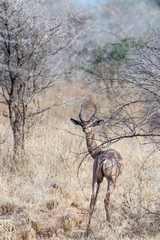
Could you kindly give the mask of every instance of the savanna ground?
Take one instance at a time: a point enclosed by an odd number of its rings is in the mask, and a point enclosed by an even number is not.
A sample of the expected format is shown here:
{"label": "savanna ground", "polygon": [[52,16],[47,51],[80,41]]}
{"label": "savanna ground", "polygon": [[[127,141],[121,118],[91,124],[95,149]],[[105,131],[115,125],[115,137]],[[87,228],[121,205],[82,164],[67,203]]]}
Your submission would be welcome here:
{"label": "savanna ground", "polygon": [[[88,108],[90,109],[83,114],[87,118],[93,113],[96,96],[85,88],[81,88],[78,84],[65,83],[55,90],[50,90],[39,99],[40,104],[48,104],[48,101],[57,101],[65,103],[65,99],[70,100],[68,104],[64,107],[53,107],[50,111],[46,112],[40,122],[36,124],[26,136],[25,155],[23,161],[23,165],[19,165],[19,174],[13,174],[10,170],[12,162],[12,134],[9,125],[4,116],[1,116],[1,141],[7,136],[6,141],[0,145],[1,156],[0,163],[0,239],[7,240],[11,239],[17,240],[21,239],[25,240],[40,239],[85,239],[84,235],[88,219],[91,192],[92,170],[93,160],[89,155],[85,158],[79,172],[79,176],[81,187],[78,181],[77,174],[78,166],[86,155],[87,151],[84,134],[81,129],[73,125],[70,120],[71,117],[78,119],[81,102],[88,99]],[[139,144],[138,139],[125,139],[111,146],[111,147],[120,152],[123,158],[125,167],[123,173],[119,176],[116,188],[111,198],[110,206],[111,224],[112,228],[106,223],[105,218],[104,199],[107,187],[107,182],[104,178],[97,202],[91,225],[92,230],[90,236],[86,239],[126,239],[124,240],[135,239],[156,240],[160,239],[160,204],[158,188],[158,179],[156,182],[156,174],[159,167],[159,160],[157,155],[149,157],[152,150],[152,146]],[[99,103],[97,100],[98,111],[101,112],[101,108],[105,99]],[[39,103],[35,103],[32,107],[37,107]],[[77,101],[72,101],[75,97]]]}

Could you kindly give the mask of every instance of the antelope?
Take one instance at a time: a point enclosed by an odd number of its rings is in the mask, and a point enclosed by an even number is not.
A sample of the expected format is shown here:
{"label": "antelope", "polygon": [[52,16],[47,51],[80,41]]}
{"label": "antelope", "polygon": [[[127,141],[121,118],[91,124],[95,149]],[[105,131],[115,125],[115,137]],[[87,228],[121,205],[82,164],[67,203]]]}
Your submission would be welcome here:
{"label": "antelope", "polygon": [[116,182],[119,175],[122,173],[123,169],[123,160],[120,154],[116,151],[112,149],[106,150],[102,150],[97,144],[95,138],[95,134],[93,130],[94,127],[100,125],[104,123],[104,120],[100,119],[94,121],[95,117],[97,113],[97,108],[95,104],[95,111],[91,118],[87,121],[84,120],[82,114],[83,108],[83,104],[81,107],[81,112],[80,110],[79,117],[80,121],[71,118],[72,123],[76,125],[78,125],[82,127],[83,132],[85,132],[87,148],[89,153],[94,160],[93,167],[92,191],[92,192],[90,204],[90,210],[89,219],[87,227],[86,235],[88,235],[90,230],[91,220],[99,191],[101,183],[102,183],[104,177],[106,178],[108,182],[107,191],[106,198],[105,196],[104,202],[106,214],[106,221],[110,223],[109,209],[109,205],[110,197],[114,190],[116,186]]}

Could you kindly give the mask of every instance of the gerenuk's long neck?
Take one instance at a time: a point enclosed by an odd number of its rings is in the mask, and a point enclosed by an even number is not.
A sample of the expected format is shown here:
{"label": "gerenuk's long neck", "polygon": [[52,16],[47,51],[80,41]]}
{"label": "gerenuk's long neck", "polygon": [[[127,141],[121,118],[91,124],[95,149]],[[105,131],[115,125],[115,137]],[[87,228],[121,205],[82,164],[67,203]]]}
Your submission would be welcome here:
{"label": "gerenuk's long neck", "polygon": [[95,159],[98,155],[102,153],[102,152],[101,148],[99,148],[96,142],[95,138],[95,134],[92,132],[90,133],[86,133],[86,142],[88,150],[93,159]]}

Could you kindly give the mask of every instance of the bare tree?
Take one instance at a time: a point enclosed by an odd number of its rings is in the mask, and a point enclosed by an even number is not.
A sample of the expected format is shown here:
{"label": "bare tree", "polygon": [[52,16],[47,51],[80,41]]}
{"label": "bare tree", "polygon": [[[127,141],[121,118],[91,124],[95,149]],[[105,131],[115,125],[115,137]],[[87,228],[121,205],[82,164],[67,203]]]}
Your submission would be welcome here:
{"label": "bare tree", "polygon": [[[142,39],[121,39],[117,37],[117,43],[106,45],[102,53],[100,51],[99,55],[95,55],[95,61],[92,61],[88,69],[84,69],[92,75],[92,79],[86,83],[89,84],[101,81],[105,83],[103,89],[99,87],[99,94],[105,93],[108,99],[109,97],[111,103],[108,107],[106,113],[104,111],[104,117],[106,120],[107,132],[109,137],[105,136],[106,140],[105,144],[117,141],[124,138],[141,137],[147,139],[147,143],[153,143],[159,146],[160,136],[159,126],[160,120],[160,104],[159,106],[160,98],[159,96],[160,92],[160,68],[159,64],[160,52],[159,54],[160,44],[159,30],[155,30],[151,26],[146,38]],[[112,80],[112,84],[108,83]]]}
{"label": "bare tree", "polygon": [[[37,112],[30,112],[28,106],[37,96],[47,88],[53,86],[54,83],[59,80],[65,70],[64,63],[67,64],[67,52],[76,41],[74,30],[72,23],[67,16],[49,16],[47,8],[38,1],[30,0],[19,1],[17,0],[2,0],[0,4],[0,76],[0,94],[1,98],[0,102],[6,105],[8,109],[8,115],[10,120],[10,124],[13,132],[14,142],[14,163],[16,163],[18,158],[17,157],[24,148],[24,128],[27,119],[48,109],[41,109]],[[72,21],[74,21],[74,16],[72,16]]]}
{"label": "bare tree", "polygon": [[120,89],[122,94],[116,98],[117,103],[116,106],[112,112],[113,114],[110,118],[111,122],[115,122],[121,129],[120,134],[117,138],[128,137],[145,137],[148,143],[154,143],[159,149],[160,139],[160,133],[159,129],[160,117],[160,96],[159,98],[160,90],[160,68],[159,63],[160,51],[160,44],[159,31],[151,28],[147,38],[138,42],[133,45],[129,41],[128,44],[130,47],[130,52],[128,55],[128,61],[124,64],[120,64],[120,72],[116,71],[119,81],[123,82],[123,87]]}

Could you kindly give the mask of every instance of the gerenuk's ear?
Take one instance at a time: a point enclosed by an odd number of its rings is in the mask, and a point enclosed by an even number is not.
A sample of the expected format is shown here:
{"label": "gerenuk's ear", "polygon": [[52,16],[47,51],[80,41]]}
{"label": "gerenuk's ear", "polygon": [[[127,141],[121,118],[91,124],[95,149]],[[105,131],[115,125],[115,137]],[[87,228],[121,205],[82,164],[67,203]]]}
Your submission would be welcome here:
{"label": "gerenuk's ear", "polygon": [[93,122],[91,126],[94,127],[94,126],[98,126],[104,123],[104,120],[98,120],[94,122],[94,124]]}
{"label": "gerenuk's ear", "polygon": [[71,117],[70,121],[71,120],[73,124],[82,126],[81,122],[78,120],[72,119]]}

